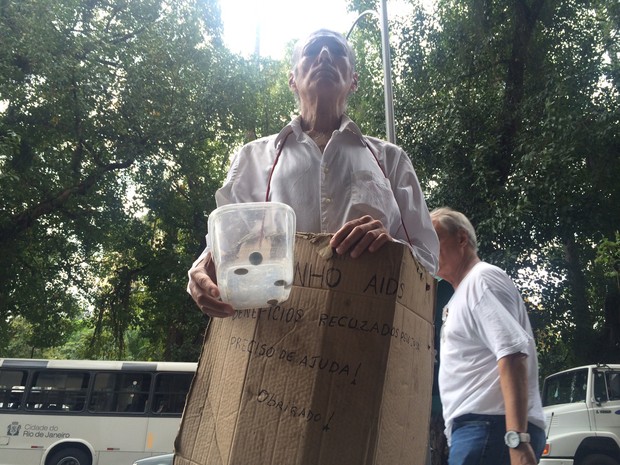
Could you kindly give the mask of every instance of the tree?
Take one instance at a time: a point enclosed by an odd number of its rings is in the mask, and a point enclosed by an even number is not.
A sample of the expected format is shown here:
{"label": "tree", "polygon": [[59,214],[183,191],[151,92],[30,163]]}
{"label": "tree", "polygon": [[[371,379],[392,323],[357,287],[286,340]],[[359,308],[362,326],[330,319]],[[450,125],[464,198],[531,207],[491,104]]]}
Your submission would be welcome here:
{"label": "tree", "polygon": [[592,341],[600,341],[605,289],[593,269],[594,255],[602,239],[612,240],[620,222],[617,204],[620,191],[615,180],[619,174],[618,141],[618,127],[617,49],[618,13],[611,2],[540,1],[473,1],[439,1],[435,22],[419,10],[409,23],[403,25],[397,58],[405,65],[398,79],[397,121],[406,122],[399,127],[399,139],[412,155],[419,172],[430,178],[429,201],[430,206],[450,205],[465,212],[478,227],[483,257],[504,267],[518,280],[531,306],[533,320],[546,350],[557,345],[545,338],[565,340],[562,365],[599,361],[603,347]]}
{"label": "tree", "polygon": [[617,324],[620,309],[609,263],[615,263],[611,252],[620,222],[618,177],[620,173],[618,67],[618,7],[610,1],[483,0],[439,1],[434,16],[417,7],[409,19],[394,25],[395,96],[398,142],[408,151],[425,188],[430,208],[447,205],[465,212],[477,227],[481,257],[506,269],[517,282],[526,299],[537,338],[542,376],[577,364],[618,360]]}
{"label": "tree", "polygon": [[33,331],[32,346],[43,348],[61,344],[68,337],[74,317],[91,319],[95,337],[86,356],[97,357],[102,333],[109,332],[119,357],[124,353],[124,333],[139,322],[157,321],[167,332],[156,354],[169,358],[195,358],[199,348],[179,341],[183,327],[194,344],[205,324],[184,291],[186,272],[206,231],[205,211],[212,207],[212,193],[222,180],[230,146],[243,135],[239,123],[244,101],[237,98],[244,62],[228,53],[220,42],[221,27],[217,3],[213,0],[104,2],[94,0],[32,1],[0,2],[0,99],[5,107],[0,116],[0,192],[3,202],[0,212],[0,330],[5,334],[17,317],[41,329]]}

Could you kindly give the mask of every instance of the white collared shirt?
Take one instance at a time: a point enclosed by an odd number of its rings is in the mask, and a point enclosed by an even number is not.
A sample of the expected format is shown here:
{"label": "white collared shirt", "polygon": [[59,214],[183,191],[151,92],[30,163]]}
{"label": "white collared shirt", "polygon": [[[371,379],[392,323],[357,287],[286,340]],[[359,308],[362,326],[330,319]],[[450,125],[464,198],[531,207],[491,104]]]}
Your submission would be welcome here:
{"label": "white collared shirt", "polygon": [[[304,133],[298,116],[278,134],[256,140],[244,146],[234,155],[225,183],[215,194],[218,207],[233,203],[273,201],[288,204],[296,213],[297,232],[335,233],[348,221],[368,215],[382,222],[394,239],[407,243],[409,237],[415,256],[429,272],[436,273],[438,261],[439,244],[420,185],[410,160],[404,151],[396,145],[374,138],[364,137],[355,123],[345,115],[338,130],[334,131],[323,153],[308,135]],[[274,168],[274,164],[280,144],[284,144],[279,158]],[[269,186],[269,199],[265,198]],[[207,247],[201,257],[209,251]]]}

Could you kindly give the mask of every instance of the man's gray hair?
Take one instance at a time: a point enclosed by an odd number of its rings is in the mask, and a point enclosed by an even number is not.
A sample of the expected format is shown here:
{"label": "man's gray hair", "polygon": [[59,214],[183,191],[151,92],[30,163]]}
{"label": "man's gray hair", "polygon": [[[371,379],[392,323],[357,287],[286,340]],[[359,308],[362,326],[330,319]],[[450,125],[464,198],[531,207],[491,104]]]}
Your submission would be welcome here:
{"label": "man's gray hair", "polygon": [[465,231],[467,235],[469,244],[476,253],[478,249],[477,239],[474,227],[465,215],[448,207],[442,207],[433,210],[430,214],[432,220],[437,221],[450,235],[454,235],[460,230]]}
{"label": "man's gray hair", "polygon": [[328,29],[318,29],[304,38],[297,41],[293,49],[291,60],[291,71],[295,76],[297,65],[302,56],[303,48],[311,37],[325,35],[331,35],[340,39],[345,46],[351,67],[352,72],[355,72],[355,65],[356,61],[355,54],[346,37],[341,33]]}

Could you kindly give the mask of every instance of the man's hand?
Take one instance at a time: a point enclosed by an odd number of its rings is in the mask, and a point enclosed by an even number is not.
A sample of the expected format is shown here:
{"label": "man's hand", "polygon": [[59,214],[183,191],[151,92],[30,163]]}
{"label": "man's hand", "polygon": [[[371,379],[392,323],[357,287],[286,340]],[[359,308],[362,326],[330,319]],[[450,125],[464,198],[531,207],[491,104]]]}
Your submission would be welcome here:
{"label": "man's hand", "polygon": [[233,316],[234,310],[230,304],[222,302],[220,298],[220,292],[217,283],[214,264],[210,253],[194,265],[189,271],[189,280],[188,289],[191,296],[203,313],[211,317],[218,317],[223,318]]}
{"label": "man's hand", "polygon": [[[502,357],[498,362],[498,368],[501,388],[504,400],[506,412],[506,430],[526,432],[528,425],[528,380],[526,359],[526,355],[518,352]],[[511,465],[533,465],[537,464],[536,456],[530,443],[521,443],[518,447],[510,450]]]}
{"label": "man's hand", "polygon": [[345,224],[335,233],[330,242],[331,247],[335,249],[337,254],[342,255],[350,251],[350,255],[353,259],[359,257],[364,251],[375,252],[388,242],[393,241],[393,239],[381,221],[373,219],[371,216],[367,215],[358,219],[350,221]]}
{"label": "man's hand", "polygon": [[510,461],[511,465],[535,465],[538,463],[534,452],[531,444],[527,443],[521,443],[518,447],[514,449],[510,449]]}

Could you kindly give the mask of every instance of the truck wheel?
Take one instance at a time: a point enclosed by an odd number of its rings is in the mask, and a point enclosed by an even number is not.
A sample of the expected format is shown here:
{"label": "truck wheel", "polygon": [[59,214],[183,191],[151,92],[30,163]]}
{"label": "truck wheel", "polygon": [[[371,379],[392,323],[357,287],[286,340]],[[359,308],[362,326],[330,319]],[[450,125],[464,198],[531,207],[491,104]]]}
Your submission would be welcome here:
{"label": "truck wheel", "polygon": [[46,461],[46,465],[91,465],[91,456],[78,448],[70,448],[61,449],[52,454]]}
{"label": "truck wheel", "polygon": [[618,461],[607,455],[601,454],[593,454],[587,456],[579,462],[579,465],[620,465]]}

